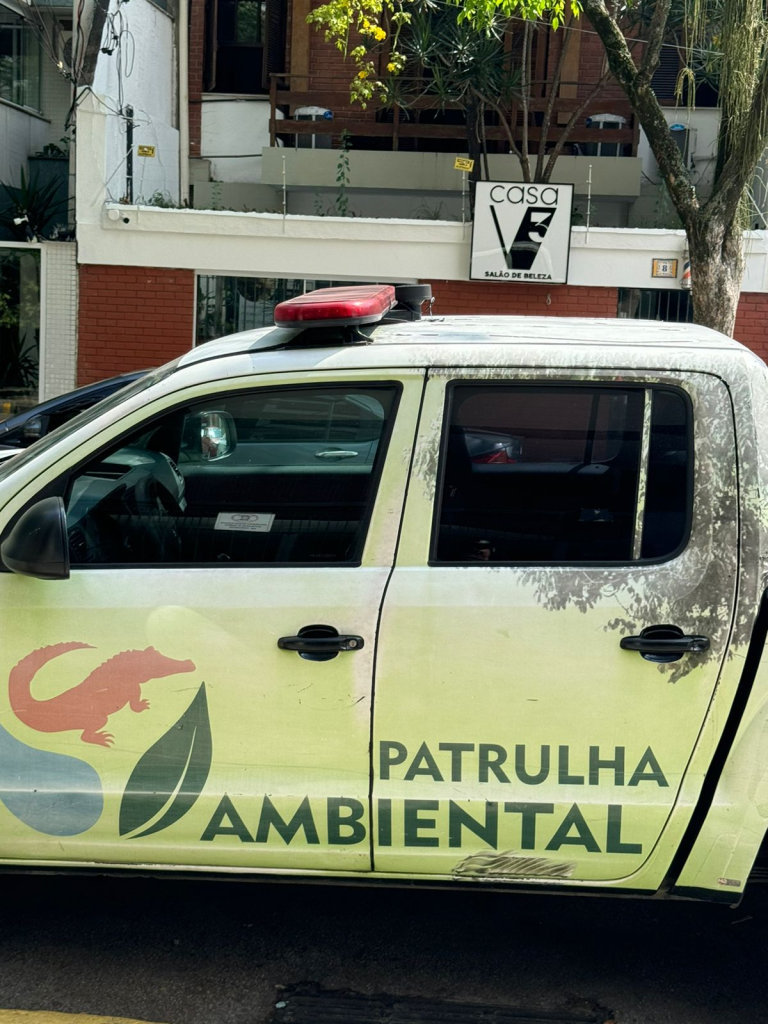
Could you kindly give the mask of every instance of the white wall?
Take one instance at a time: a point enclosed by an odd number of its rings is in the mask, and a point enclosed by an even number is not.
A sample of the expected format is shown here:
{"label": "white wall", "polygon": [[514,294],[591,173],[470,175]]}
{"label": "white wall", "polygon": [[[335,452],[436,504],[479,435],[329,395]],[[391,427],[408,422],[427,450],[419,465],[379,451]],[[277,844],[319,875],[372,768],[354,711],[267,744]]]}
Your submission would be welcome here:
{"label": "white wall", "polygon": [[[168,210],[120,206],[105,208],[92,206],[85,222],[82,205],[79,227],[79,261],[86,263],[184,268],[223,274],[287,277],[355,279],[364,276],[380,280],[433,279],[466,280],[468,276],[471,226],[453,222],[323,217],[193,210]],[[685,250],[685,237],[682,231],[592,228],[573,228],[569,284],[679,290]],[[747,234],[747,268],[744,291],[768,292],[768,231]],[[678,259],[678,280],[653,279],[652,259]]]}
{"label": "white wall", "polygon": [[[668,124],[682,124],[696,131],[695,157],[693,162],[692,177],[697,187],[706,190],[711,184],[713,179],[720,117],[720,110],[712,108],[705,108],[690,110],[686,107],[664,107],[663,112]],[[638,155],[642,161],[642,169],[646,180],[655,184],[661,182],[656,161],[651,151],[647,137],[641,128],[638,146]]]}
{"label": "white wall", "polygon": [[[201,126],[201,156],[211,161],[211,176],[213,180],[236,183],[259,183],[262,179],[262,149],[269,146],[269,130],[270,104],[268,98],[229,99],[208,94],[203,96]],[[228,157],[235,154],[244,154],[233,159]],[[284,116],[278,111],[278,117]]]}
{"label": "white wall", "polygon": [[0,182],[18,186],[21,167],[27,172],[26,160],[28,156],[38,152],[48,140],[49,123],[46,119],[27,112],[0,99]]}
{"label": "white wall", "polygon": [[76,385],[78,284],[78,273],[75,243],[46,242],[42,247],[42,322],[41,326],[42,354],[40,379],[41,387],[40,400],[47,400],[73,389]]}
{"label": "white wall", "polygon": [[[156,192],[161,192],[176,202],[179,196],[178,135],[174,109],[175,85],[174,24],[171,17],[147,0],[132,0],[121,6],[121,14],[135,42],[135,49],[128,36],[124,37],[121,60],[117,50],[111,55],[99,53],[93,86],[99,100],[96,110],[105,118],[104,144],[106,148],[103,183],[107,198],[117,200],[126,193],[126,120],[119,112],[127,106],[134,107],[134,197],[148,199]],[[156,146],[156,156],[152,158],[137,157],[137,146],[146,144]],[[114,12],[117,0],[110,0],[110,11]],[[78,151],[78,174],[81,174],[81,156]],[[83,154],[83,159],[90,160],[93,154]]]}

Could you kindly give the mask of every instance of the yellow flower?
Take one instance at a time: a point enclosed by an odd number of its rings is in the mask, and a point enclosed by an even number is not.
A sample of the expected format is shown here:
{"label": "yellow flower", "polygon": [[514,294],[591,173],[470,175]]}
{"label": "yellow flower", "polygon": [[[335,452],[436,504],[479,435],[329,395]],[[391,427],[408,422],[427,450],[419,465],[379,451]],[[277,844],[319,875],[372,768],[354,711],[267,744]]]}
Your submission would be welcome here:
{"label": "yellow flower", "polygon": [[364,70],[362,70],[358,72],[358,76],[357,77],[362,80],[366,79],[368,76],[368,72]]}
{"label": "yellow flower", "polygon": [[383,41],[386,37],[386,31],[380,27],[377,27],[373,32],[374,38],[378,41]]}
{"label": "yellow flower", "polygon": [[390,62],[387,66],[387,71],[391,73],[393,73],[396,71],[396,67],[394,63]]}

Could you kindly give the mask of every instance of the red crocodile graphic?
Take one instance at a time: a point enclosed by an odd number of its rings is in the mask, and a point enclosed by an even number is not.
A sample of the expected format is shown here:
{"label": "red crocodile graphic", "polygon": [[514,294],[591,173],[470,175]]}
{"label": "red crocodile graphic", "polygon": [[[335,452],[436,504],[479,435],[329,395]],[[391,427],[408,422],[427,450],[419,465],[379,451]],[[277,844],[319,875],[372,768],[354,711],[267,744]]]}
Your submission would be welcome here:
{"label": "red crocodile graphic", "polygon": [[143,650],[129,650],[121,652],[94,669],[83,682],[47,700],[38,700],[31,695],[31,683],[37,672],[49,661],[67,652],[80,649],[93,649],[92,645],[78,642],[63,642],[38,649],[23,658],[11,671],[9,678],[9,699],[14,712],[23,723],[35,730],[47,733],[74,730],[81,731],[81,741],[110,747],[114,739],[112,734],[103,731],[109,717],[127,705],[136,713],[148,710],[149,702],[141,697],[141,686],[148,681],[196,670],[192,660],[177,660],[164,656],[151,646]]}

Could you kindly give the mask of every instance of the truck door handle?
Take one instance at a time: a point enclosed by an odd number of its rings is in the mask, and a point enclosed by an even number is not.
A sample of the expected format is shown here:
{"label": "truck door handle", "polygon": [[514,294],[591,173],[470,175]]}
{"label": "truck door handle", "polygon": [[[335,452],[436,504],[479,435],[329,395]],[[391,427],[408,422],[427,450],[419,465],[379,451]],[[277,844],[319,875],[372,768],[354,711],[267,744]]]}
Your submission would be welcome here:
{"label": "truck door handle", "polygon": [[705,653],[710,647],[710,639],[702,635],[685,635],[679,627],[666,625],[646,627],[638,636],[623,637],[620,642],[620,647],[625,650],[636,651],[646,660],[659,663],[667,663],[679,660],[685,653],[696,654]]}
{"label": "truck door handle", "polygon": [[341,461],[347,459],[358,457],[358,452],[350,450],[323,450],[315,453],[314,458],[326,461]]}
{"label": "truck door handle", "polygon": [[279,637],[277,644],[280,649],[298,652],[303,657],[308,657],[308,660],[329,660],[341,652],[361,650],[364,646],[364,639],[356,635],[339,634],[334,627],[322,625],[313,625],[301,628],[296,636]]}

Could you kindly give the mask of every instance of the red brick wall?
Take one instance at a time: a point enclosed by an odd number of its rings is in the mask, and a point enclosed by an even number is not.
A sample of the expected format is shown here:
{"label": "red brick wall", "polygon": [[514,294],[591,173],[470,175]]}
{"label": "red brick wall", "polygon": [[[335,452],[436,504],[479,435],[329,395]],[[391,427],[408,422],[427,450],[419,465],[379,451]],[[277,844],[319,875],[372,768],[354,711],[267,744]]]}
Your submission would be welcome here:
{"label": "red brick wall", "polygon": [[86,384],[126,371],[157,366],[174,358],[192,347],[195,303],[193,271],[121,266],[81,265],[79,276],[78,384]]}
{"label": "red brick wall", "polygon": [[475,282],[438,281],[431,281],[435,298],[434,311],[437,315],[467,314],[616,317],[618,298],[617,288],[601,287],[551,286],[515,284],[511,285]]}
{"label": "red brick wall", "polygon": [[760,293],[743,293],[740,300],[734,335],[736,339],[750,348],[768,363],[768,294]]}
{"label": "red brick wall", "polygon": [[205,0],[190,0],[189,17],[189,51],[188,55],[189,65],[188,81],[189,97],[189,128],[190,156],[199,158],[201,142],[201,114],[205,37]]}

